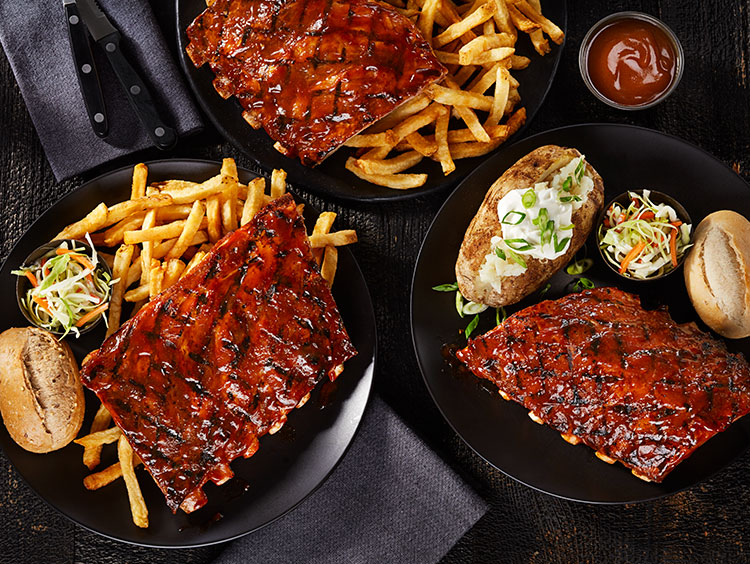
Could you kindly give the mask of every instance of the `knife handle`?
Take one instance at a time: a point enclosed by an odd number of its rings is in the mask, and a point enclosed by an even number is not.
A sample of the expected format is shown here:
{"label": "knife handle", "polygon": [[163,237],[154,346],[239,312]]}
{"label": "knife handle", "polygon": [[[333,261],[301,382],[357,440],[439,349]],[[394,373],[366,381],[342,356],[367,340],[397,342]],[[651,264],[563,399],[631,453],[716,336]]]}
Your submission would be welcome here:
{"label": "knife handle", "polygon": [[64,6],[66,13],[70,43],[77,75],[86,110],[93,130],[98,137],[105,137],[108,132],[108,122],[105,106],[97,72],[92,53],[87,30],[75,3],[69,3]]}
{"label": "knife handle", "polygon": [[103,48],[117,77],[125,90],[127,96],[136,114],[146,129],[149,136],[157,148],[166,150],[174,146],[177,140],[176,130],[166,124],[157,111],[155,103],[145,84],[123,54],[120,48],[120,35],[118,31],[99,39],[99,43]]}

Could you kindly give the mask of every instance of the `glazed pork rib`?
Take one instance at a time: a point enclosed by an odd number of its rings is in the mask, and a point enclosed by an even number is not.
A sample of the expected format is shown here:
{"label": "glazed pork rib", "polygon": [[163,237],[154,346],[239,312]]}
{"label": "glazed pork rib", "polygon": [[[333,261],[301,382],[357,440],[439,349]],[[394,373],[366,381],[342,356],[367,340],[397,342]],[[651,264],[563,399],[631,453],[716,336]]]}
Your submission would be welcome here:
{"label": "glazed pork rib", "polygon": [[287,156],[298,156],[304,164],[317,164],[347,140],[441,78],[446,71],[413,24],[389,5],[373,0],[217,0],[192,22],[187,31],[190,42],[185,50],[198,68],[207,62],[215,74],[214,87],[225,99],[235,95],[245,111],[242,116],[255,128],[263,127]]}
{"label": "glazed pork rib", "polygon": [[619,461],[644,480],[659,482],[676,466],[710,438],[750,411],[750,367],[742,355],[729,353],[722,342],[701,331],[693,324],[677,325],[665,310],[645,311],[637,296],[612,288],[598,288],[552,301],[545,301],[520,311],[489,332],[472,340],[457,356],[474,374],[495,383],[504,397],[523,404],[534,418],[556,429],[571,443],[582,442],[596,450],[598,456],[608,462]]}
{"label": "glazed pork rib", "polygon": [[179,282],[153,299],[91,355],[81,369],[82,382],[96,393],[160,487],[172,512],[181,507],[189,513],[207,501],[201,488],[209,479],[219,484],[233,475],[228,463],[240,456],[249,457],[258,449],[258,438],[286,421],[287,413],[300,403],[323,377],[336,378],[342,364],[355,354],[326,281],[321,277],[293,199],[287,195],[266,205],[251,222],[221,239],[207,256]]}

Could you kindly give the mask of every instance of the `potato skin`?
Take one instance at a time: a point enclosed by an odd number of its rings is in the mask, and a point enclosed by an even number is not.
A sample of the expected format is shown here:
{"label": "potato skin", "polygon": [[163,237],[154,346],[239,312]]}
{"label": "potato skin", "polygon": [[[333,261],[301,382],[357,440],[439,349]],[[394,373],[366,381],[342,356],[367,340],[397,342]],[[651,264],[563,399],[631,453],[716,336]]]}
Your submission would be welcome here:
{"label": "potato skin", "polygon": [[583,205],[573,213],[572,219],[574,226],[571,244],[565,254],[553,260],[526,258],[527,270],[519,276],[503,277],[501,294],[490,287],[483,287],[477,284],[479,271],[491,247],[491,237],[501,234],[501,228],[497,215],[497,204],[509,191],[533,186],[549,167],[560,158],[570,160],[582,155],[578,150],[554,145],[545,145],[533,151],[514,164],[491,186],[465,234],[456,263],[455,269],[459,290],[466,299],[493,307],[498,307],[516,303],[543,285],[553,274],[566,265],[585,242],[604,203],[603,180],[587,161],[586,172],[594,180],[594,186]]}

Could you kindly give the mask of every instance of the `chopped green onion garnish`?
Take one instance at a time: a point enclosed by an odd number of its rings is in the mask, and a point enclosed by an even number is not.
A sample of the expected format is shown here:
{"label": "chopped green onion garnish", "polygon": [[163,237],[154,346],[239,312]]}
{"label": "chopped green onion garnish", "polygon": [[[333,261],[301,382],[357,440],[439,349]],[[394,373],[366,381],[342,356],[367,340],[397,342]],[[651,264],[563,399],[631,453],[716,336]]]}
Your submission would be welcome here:
{"label": "chopped green onion garnish", "polygon": [[545,295],[550,289],[551,288],[551,284],[549,283],[547,283],[544,288],[540,291],[539,296],[541,297]]}
{"label": "chopped green onion garnish", "polygon": [[441,292],[450,292],[455,291],[459,288],[458,287],[457,283],[452,283],[448,284],[443,284],[432,287],[433,290]]}
{"label": "chopped green onion garnish", "polygon": [[571,201],[581,201],[580,197],[576,195],[573,195],[569,196],[562,196],[559,198],[560,202],[565,203],[567,203]]}
{"label": "chopped green onion garnish", "polygon": [[506,213],[504,217],[501,222],[502,223],[508,225],[517,225],[521,223],[525,218],[527,214],[513,210]]}
{"label": "chopped green onion garnish", "polygon": [[504,239],[505,244],[513,250],[518,251],[525,251],[530,249],[534,247],[534,245],[530,243],[525,239],[521,238],[516,238],[512,239]]}
{"label": "chopped green onion garnish", "polygon": [[499,308],[496,308],[496,326],[507,319],[507,313],[504,307],[500,306]]}
{"label": "chopped green onion garnish", "polygon": [[562,231],[565,230],[571,230],[574,228],[574,224],[569,224],[571,225],[562,226],[558,228],[558,229]]}
{"label": "chopped green onion garnish", "polygon": [[537,197],[535,192],[533,188],[529,188],[522,196],[522,205],[527,209],[532,207],[536,202]]}
{"label": "chopped green onion garnish", "polygon": [[575,291],[580,291],[583,289],[591,289],[595,287],[594,282],[589,279],[585,277],[579,277],[576,281],[573,287]]}
{"label": "chopped green onion garnish", "polygon": [[465,330],[465,335],[467,339],[467,341],[474,330],[475,330],[478,324],[479,319],[479,315],[477,313],[471,321],[470,321]]}
{"label": "chopped green onion garnish", "polygon": [[545,208],[541,208],[538,215],[536,219],[532,220],[532,223],[537,226],[541,229],[548,223],[549,217],[548,210]]}
{"label": "chopped green onion garnish", "polygon": [[572,177],[568,176],[565,180],[562,185],[562,189],[567,192],[571,191],[572,183]]}
{"label": "chopped green onion garnish", "polygon": [[566,271],[569,275],[579,275],[585,272],[590,269],[593,264],[593,260],[588,258],[580,260],[576,260],[567,266]]}
{"label": "chopped green onion garnish", "polygon": [[553,237],[554,243],[554,248],[556,253],[560,252],[565,248],[569,241],[570,241],[571,237],[567,237],[563,239],[564,240],[558,242],[557,236],[556,232]]}
{"label": "chopped green onion garnish", "polygon": [[524,268],[527,268],[527,265],[523,258],[511,249],[508,249],[507,253],[512,260]]}
{"label": "chopped green onion garnish", "polygon": [[461,318],[465,317],[464,316],[463,309],[463,297],[460,291],[456,291],[455,300],[455,306],[458,313]]}
{"label": "chopped green onion garnish", "polygon": [[575,171],[576,181],[580,184],[584,171],[584,160],[580,159],[579,163],[576,168]]}
{"label": "chopped green onion garnish", "polygon": [[503,260],[507,260],[505,252],[501,249],[500,248],[496,248],[495,250],[495,254],[501,259]]}

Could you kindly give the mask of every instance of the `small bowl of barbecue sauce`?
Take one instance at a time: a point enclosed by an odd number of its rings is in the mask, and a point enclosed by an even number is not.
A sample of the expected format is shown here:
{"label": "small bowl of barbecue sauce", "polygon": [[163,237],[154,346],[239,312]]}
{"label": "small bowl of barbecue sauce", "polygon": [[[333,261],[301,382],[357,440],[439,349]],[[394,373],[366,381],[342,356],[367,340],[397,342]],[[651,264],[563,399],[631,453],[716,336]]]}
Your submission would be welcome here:
{"label": "small bowl of barbecue sauce", "polygon": [[596,97],[610,106],[625,110],[637,110],[651,107],[668,97],[680,81],[684,64],[684,54],[680,43],[675,34],[661,21],[644,13],[628,11],[613,14],[602,19],[592,27],[582,41],[579,53],[579,68],[585,84]]}

